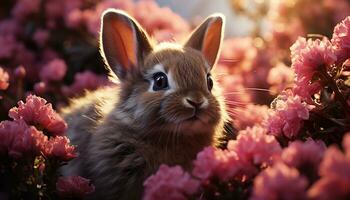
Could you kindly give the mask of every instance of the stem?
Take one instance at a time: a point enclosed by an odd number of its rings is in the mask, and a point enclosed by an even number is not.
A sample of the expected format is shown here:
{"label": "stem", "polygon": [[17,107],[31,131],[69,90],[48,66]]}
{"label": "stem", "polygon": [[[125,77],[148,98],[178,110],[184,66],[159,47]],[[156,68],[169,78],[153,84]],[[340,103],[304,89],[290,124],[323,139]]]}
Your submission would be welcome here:
{"label": "stem", "polygon": [[320,74],[324,78],[335,94],[335,98],[341,103],[344,108],[347,115],[348,116],[350,116],[350,107],[347,102],[343,95],[340,91],[336,83],[333,79],[327,72],[323,67]]}

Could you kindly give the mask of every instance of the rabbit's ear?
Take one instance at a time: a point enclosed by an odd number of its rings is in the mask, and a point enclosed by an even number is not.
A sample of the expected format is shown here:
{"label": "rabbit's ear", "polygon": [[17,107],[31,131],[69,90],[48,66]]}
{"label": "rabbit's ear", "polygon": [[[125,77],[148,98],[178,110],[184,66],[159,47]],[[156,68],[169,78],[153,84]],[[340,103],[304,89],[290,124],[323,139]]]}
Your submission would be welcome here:
{"label": "rabbit's ear", "polygon": [[215,63],[219,53],[221,44],[223,39],[224,21],[224,16],[221,14],[214,14],[210,16],[192,32],[189,38],[185,44],[185,47],[190,47],[201,51],[211,68]]}
{"label": "rabbit's ear", "polygon": [[113,9],[108,9],[103,13],[102,20],[100,38],[100,50],[103,57],[106,63],[118,77],[120,80],[124,80],[128,74],[137,72],[140,70],[139,68],[142,64],[145,56],[152,51],[152,46],[146,33],[136,21],[127,14],[125,12]]}

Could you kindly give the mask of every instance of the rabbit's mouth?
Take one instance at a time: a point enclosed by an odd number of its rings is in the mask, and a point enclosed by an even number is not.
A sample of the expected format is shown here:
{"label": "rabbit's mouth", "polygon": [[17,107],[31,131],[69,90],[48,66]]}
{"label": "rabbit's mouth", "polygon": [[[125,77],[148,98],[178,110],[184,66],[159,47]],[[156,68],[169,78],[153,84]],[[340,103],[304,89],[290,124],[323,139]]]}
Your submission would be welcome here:
{"label": "rabbit's mouth", "polygon": [[203,124],[207,124],[209,122],[209,118],[204,115],[195,113],[193,115],[189,117],[182,121],[187,122],[202,122]]}

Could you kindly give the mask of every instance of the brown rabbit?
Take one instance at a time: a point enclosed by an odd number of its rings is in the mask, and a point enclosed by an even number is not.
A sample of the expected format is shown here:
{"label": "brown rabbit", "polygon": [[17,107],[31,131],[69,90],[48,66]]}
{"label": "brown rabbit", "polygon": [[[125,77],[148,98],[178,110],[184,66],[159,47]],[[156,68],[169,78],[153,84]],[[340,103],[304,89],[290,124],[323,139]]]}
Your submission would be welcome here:
{"label": "brown rabbit", "polygon": [[152,44],[147,34],[135,20],[122,11],[110,9],[105,11],[102,17],[100,44],[101,53],[112,74],[116,75],[120,81],[118,85],[87,94],[84,98],[73,100],[72,105],[64,110],[63,114],[69,125],[68,134],[73,144],[77,145],[80,156],[63,169],[68,174],[76,174],[91,179],[96,188],[95,192],[88,198],[95,199],[141,199],[143,190],[143,180],[156,171],[160,164],[180,165],[186,169],[190,169],[195,155],[207,145],[217,145],[219,136],[223,133],[224,122],[227,117],[220,93],[211,70],[216,62],[223,36],[224,17],[217,14],[209,17],[194,31],[183,46],[169,43],[163,43],[156,46]]}

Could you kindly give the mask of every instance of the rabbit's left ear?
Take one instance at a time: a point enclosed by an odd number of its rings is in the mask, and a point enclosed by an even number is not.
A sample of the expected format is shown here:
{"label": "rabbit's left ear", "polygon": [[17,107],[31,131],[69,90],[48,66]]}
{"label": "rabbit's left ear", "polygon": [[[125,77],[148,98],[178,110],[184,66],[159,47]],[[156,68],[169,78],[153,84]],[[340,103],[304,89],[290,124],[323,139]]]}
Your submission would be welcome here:
{"label": "rabbit's left ear", "polygon": [[224,21],[224,16],[221,14],[213,14],[205,20],[193,31],[184,46],[187,47],[193,48],[202,52],[202,53],[210,66],[211,68],[215,64],[219,53],[221,44],[223,39]]}

